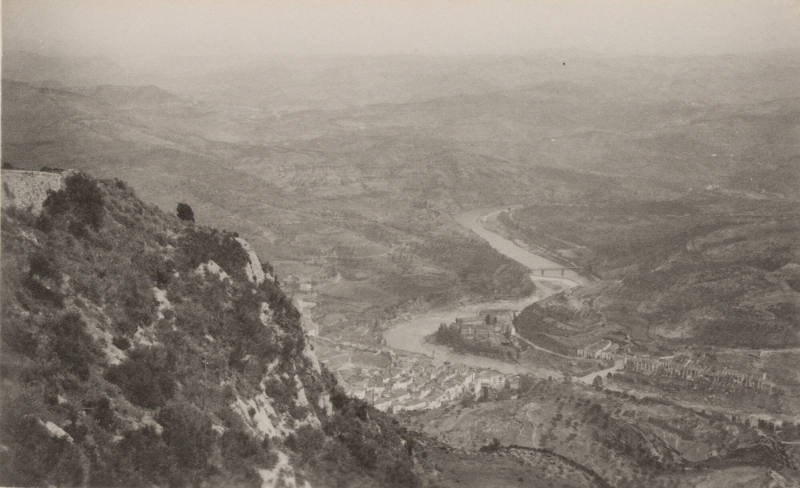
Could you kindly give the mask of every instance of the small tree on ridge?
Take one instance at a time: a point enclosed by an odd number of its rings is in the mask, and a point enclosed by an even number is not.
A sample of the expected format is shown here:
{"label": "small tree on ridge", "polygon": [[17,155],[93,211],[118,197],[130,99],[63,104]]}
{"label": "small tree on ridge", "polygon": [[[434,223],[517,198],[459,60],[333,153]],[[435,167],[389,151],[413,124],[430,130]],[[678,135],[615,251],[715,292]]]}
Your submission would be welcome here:
{"label": "small tree on ridge", "polygon": [[178,218],[185,221],[195,222],[194,215],[192,208],[186,203],[180,202],[177,206],[177,214]]}

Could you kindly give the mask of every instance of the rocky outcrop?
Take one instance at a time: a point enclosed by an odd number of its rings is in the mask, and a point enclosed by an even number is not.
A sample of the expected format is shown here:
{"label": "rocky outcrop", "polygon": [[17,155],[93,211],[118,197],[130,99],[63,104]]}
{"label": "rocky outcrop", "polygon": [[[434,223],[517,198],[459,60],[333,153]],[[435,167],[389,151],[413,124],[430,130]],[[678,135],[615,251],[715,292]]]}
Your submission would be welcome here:
{"label": "rocky outcrop", "polygon": [[37,215],[41,212],[43,204],[49,192],[54,192],[61,189],[67,173],[3,169],[0,175],[0,181],[2,181],[2,208],[12,207],[30,210],[33,214]]}

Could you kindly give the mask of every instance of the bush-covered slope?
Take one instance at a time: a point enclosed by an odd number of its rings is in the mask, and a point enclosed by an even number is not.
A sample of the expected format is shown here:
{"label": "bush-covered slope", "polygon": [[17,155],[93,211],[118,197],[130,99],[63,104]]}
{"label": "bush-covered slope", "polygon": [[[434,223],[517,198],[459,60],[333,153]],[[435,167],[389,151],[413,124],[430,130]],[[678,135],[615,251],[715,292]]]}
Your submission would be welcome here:
{"label": "bush-covered slope", "polygon": [[40,215],[13,209],[4,212],[2,223],[2,440],[0,485],[219,485],[255,485],[280,478],[290,485],[325,475],[325,484],[406,485],[417,481],[406,449],[393,429],[382,429],[336,390],[334,380],[322,369],[306,341],[297,310],[280,289],[269,264],[262,264],[237,235],[182,222],[142,203],[123,182],[96,181],[79,173],[67,177],[64,189],[49,196]]}
{"label": "bush-covered slope", "polygon": [[81,173],[66,173],[62,190],[49,194],[40,213],[5,207],[2,214],[2,328],[0,332],[0,486],[357,486],[456,486],[480,464],[484,486],[520,486],[532,480],[545,482],[544,486],[594,486],[590,479],[574,481],[541,468],[544,464],[560,472],[562,461],[543,458],[540,463],[519,464],[511,458],[477,452],[461,454],[400,426],[397,420],[343,394],[332,375],[320,365],[300,326],[300,314],[280,288],[271,265],[261,262],[246,242],[235,235],[182,221],[140,201],[122,181],[97,181]]}

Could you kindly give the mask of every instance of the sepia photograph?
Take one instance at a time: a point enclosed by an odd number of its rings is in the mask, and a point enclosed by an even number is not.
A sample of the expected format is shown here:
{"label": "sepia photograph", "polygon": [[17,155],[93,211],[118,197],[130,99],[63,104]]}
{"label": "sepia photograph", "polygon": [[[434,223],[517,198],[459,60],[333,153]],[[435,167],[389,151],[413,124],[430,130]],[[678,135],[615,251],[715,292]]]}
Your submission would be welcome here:
{"label": "sepia photograph", "polygon": [[213,488],[800,488],[800,0],[2,0],[2,90],[0,94],[0,487]]}

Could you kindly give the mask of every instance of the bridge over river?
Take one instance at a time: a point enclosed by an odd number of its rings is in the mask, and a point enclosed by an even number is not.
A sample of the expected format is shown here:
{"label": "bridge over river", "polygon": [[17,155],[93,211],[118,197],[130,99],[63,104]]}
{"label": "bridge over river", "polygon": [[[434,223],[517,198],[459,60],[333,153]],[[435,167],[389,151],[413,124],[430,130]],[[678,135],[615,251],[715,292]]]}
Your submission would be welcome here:
{"label": "bridge over river", "polygon": [[534,274],[539,274],[539,276],[546,276],[547,272],[547,276],[559,275],[564,278],[566,272],[571,271],[577,272],[580,268],[576,267],[552,267],[550,268],[534,268],[529,270]]}
{"label": "bridge over river", "polygon": [[456,353],[447,347],[426,342],[426,338],[437,330],[440,324],[452,322],[458,317],[473,315],[484,309],[505,309],[520,310],[537,301],[567,288],[576,286],[584,281],[574,268],[566,267],[533,253],[508,239],[486,228],[484,224],[508,208],[506,207],[499,210],[476,210],[464,213],[455,218],[458,223],[474,232],[500,253],[528,268],[531,272],[531,280],[538,285],[532,295],[519,299],[467,304],[445,309],[440,309],[404,318],[394,323],[384,334],[388,346],[395,349],[424,354],[432,358],[437,362],[449,361],[455,364],[461,364],[471,367],[491,369],[507,374],[527,373],[542,377],[560,378],[562,374],[557,371],[544,368],[535,368],[475,355]]}

